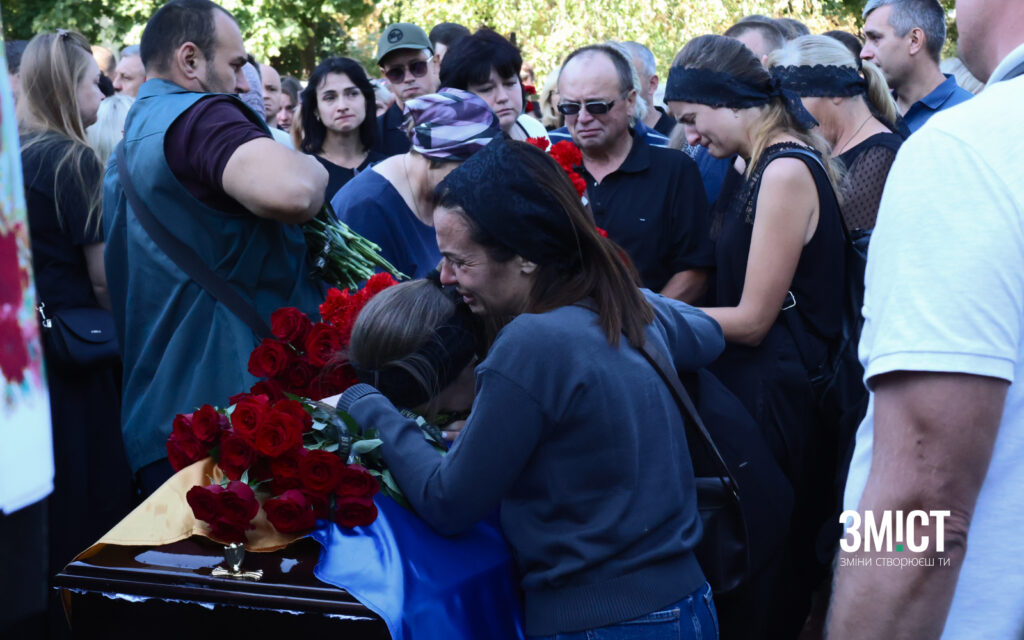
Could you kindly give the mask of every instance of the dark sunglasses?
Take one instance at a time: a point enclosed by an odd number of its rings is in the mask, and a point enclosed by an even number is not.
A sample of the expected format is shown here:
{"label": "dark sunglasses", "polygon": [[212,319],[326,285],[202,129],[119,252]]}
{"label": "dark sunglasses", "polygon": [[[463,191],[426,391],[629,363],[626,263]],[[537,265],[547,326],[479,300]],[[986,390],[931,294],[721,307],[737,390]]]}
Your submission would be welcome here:
{"label": "dark sunglasses", "polygon": [[570,116],[579,114],[583,108],[591,115],[602,115],[608,113],[612,108],[618,99],[608,101],[594,100],[588,100],[582,103],[576,102],[560,102],[557,106],[558,111],[564,115]]}
{"label": "dark sunglasses", "polygon": [[407,65],[397,65],[390,67],[384,71],[385,77],[392,83],[399,83],[404,80],[406,73],[406,68],[416,78],[420,78],[426,75],[428,62],[424,60],[416,60]]}

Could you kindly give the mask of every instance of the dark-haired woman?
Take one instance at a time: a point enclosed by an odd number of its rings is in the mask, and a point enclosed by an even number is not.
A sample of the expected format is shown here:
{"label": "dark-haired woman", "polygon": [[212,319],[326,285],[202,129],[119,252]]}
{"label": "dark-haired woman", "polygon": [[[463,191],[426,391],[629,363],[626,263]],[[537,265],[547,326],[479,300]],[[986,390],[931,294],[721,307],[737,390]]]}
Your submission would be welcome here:
{"label": "dark-haired woman", "polygon": [[704,310],[720,323],[728,346],[711,370],[740,398],[761,427],[794,486],[796,501],[789,548],[793,557],[782,560],[783,581],[775,588],[769,630],[757,629],[758,637],[792,638],[797,636],[807,614],[810,594],[825,573],[815,562],[815,539],[822,510],[827,511],[833,479],[816,467],[832,452],[821,438],[826,425],[819,424],[805,359],[820,362],[840,335],[845,284],[844,239],[836,196],[836,173],[829,158],[827,143],[811,129],[817,125],[795,94],[782,93],[755,55],[736,40],[719,36],[702,36],[690,41],[676,57],[666,89],[666,103],[685,128],[688,142],[705,146],[713,157],[724,158],[737,154],[746,161],[747,171],[717,223],[715,307]]}
{"label": "dark-haired woman", "polygon": [[694,474],[688,452],[683,419],[670,391],[640,350],[656,352],[678,370],[689,371],[707,365],[723,347],[720,330],[708,316],[684,304],[638,289],[636,272],[621,260],[617,246],[599,236],[566,175],[552,158],[532,145],[498,138],[450,174],[439,187],[435,217],[438,245],[444,258],[440,281],[455,287],[472,311],[507,321],[476,370],[476,395],[468,421],[448,455],[441,458],[426,444],[415,422],[404,419],[384,395],[368,384],[356,385],[343,394],[338,406],[362,424],[380,429],[388,466],[421,517],[443,534],[461,531],[500,507],[502,529],[514,551],[525,596],[525,631],[532,637],[584,638],[598,628],[602,638],[716,638],[718,634],[711,592],[693,552],[699,536]]}
{"label": "dark-haired woman", "polygon": [[490,29],[482,28],[475,33],[457,40],[447,52],[442,61],[439,74],[442,87],[458,88],[478,95],[489,105],[499,118],[503,132],[514,140],[525,140],[530,137],[546,137],[546,129],[537,119],[524,113],[524,91],[520,78],[523,62],[519,49],[504,37]]}
{"label": "dark-haired woman", "polygon": [[[95,122],[102,95],[99,86],[100,72],[86,39],[78,34],[62,30],[33,37],[25,50],[21,67],[21,95],[18,106],[26,200],[37,292],[48,316],[81,309],[109,309],[103,254],[104,242],[100,214],[102,164],[86,140],[85,128]],[[61,359],[48,338],[44,343],[54,440],[54,490],[48,500],[50,557],[49,564],[51,576],[129,512],[132,496],[131,476],[120,431],[120,361],[116,356],[98,364],[84,365]],[[61,619],[54,631],[67,630]]]}
{"label": "dark-haired woman", "polygon": [[371,150],[377,134],[375,114],[376,102],[373,87],[360,64],[350,58],[330,57],[319,64],[312,74],[306,88],[302,91],[300,115],[304,134],[300,147],[303,152],[314,155],[328,171],[329,180],[325,193],[325,201],[329,202],[336,192],[357,174],[386,157]]}

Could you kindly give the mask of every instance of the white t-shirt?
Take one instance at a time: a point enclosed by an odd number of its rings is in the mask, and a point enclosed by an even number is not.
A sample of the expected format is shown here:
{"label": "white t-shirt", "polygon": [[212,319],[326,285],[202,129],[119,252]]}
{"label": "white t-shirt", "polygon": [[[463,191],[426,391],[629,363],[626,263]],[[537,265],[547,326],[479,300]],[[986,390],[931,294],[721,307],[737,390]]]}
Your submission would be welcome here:
{"label": "white t-shirt", "polygon": [[[970,529],[966,556],[943,635],[943,639],[1024,638],[1024,117],[1024,77],[994,83],[1024,58],[1024,45],[1013,52],[993,74],[993,82],[976,98],[936,115],[903,145],[889,174],[869,252],[860,357],[865,367],[865,379],[899,370],[966,373],[1000,378],[1011,382],[991,464],[981,490]],[[873,438],[873,397],[866,417],[859,429],[845,493],[844,509],[857,509],[870,470]]]}

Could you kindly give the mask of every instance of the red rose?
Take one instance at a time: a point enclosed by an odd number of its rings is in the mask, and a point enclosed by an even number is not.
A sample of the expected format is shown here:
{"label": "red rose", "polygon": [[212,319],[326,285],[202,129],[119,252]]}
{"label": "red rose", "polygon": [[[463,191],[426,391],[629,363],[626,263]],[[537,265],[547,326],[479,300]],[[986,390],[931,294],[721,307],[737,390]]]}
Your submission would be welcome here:
{"label": "red rose", "polygon": [[306,314],[294,307],[287,307],[276,310],[271,316],[271,332],[278,339],[299,347],[313,324]]}
{"label": "red rose", "polygon": [[242,438],[234,433],[224,438],[220,444],[220,452],[218,464],[227,477],[232,480],[240,480],[242,474],[252,466],[257,461],[257,452]]}
{"label": "red rose", "polygon": [[354,369],[350,364],[346,363],[334,367],[329,370],[326,375],[332,392],[330,395],[343,392],[351,386],[358,383],[358,378]]}
{"label": "red rose", "polygon": [[247,540],[245,532],[245,527],[240,527],[228,522],[220,521],[215,521],[209,523],[211,529],[210,534],[213,539],[223,543],[237,543],[244,544]]}
{"label": "red rose", "polygon": [[227,417],[218,412],[215,408],[207,404],[203,406],[192,414],[191,423],[192,431],[196,438],[206,446],[211,447],[215,446],[220,439],[221,431],[228,428],[228,421]]}
{"label": "red rose", "polygon": [[234,408],[231,414],[231,425],[236,433],[252,444],[255,432],[259,425],[262,421],[267,410],[265,406],[255,401],[250,399],[237,404]]}
{"label": "red rose", "polygon": [[331,493],[336,489],[341,478],[342,471],[345,465],[338,455],[320,450],[312,450],[299,462],[299,474],[303,487],[308,493],[321,496]]}
{"label": "red rose", "polygon": [[537,91],[535,86],[527,83],[522,83],[522,87],[524,91],[527,95],[536,95]]}
{"label": "red rose", "polygon": [[262,396],[265,404],[266,400],[275,401],[285,398],[283,390],[278,382],[271,380],[262,380],[251,386],[250,393],[256,396]]}
{"label": "red rose", "polygon": [[252,489],[248,484],[238,481],[231,481],[224,490],[217,495],[218,501],[218,513],[214,521],[226,523],[245,529],[252,528],[251,521],[258,514],[259,504]]}
{"label": "red rose", "polygon": [[378,514],[377,508],[372,499],[368,498],[342,498],[336,502],[333,519],[338,525],[345,527],[368,526],[376,520]]}
{"label": "red rose", "polygon": [[299,474],[299,465],[302,458],[308,453],[304,447],[297,447],[276,458],[272,459],[269,464],[269,474],[272,478],[272,490],[276,493],[281,494],[288,490],[301,488],[302,484]]}
{"label": "red rose", "polygon": [[302,432],[309,432],[312,428],[313,420],[311,415],[306,409],[303,404],[297,401],[289,399],[284,399],[273,404],[273,410],[282,412],[292,416],[299,420],[302,425]]}
{"label": "red rose", "polygon": [[281,496],[265,501],[264,506],[268,520],[277,530],[283,533],[297,533],[309,530],[315,526],[316,518],[311,501],[301,491],[292,489],[284,492]]}
{"label": "red rose", "polygon": [[250,392],[242,392],[230,396],[228,402],[228,406],[232,406],[244,401],[252,399],[255,396]]}
{"label": "red rose", "polygon": [[275,377],[282,373],[292,357],[291,351],[287,346],[276,340],[267,338],[263,340],[251,353],[248,365],[248,369],[251,374],[258,377]]}
{"label": "red rose", "polygon": [[306,353],[311,364],[317,367],[323,367],[336,356],[343,345],[343,334],[339,329],[331,325],[323,323],[317,323],[312,328],[306,340]]}
{"label": "red rose", "polygon": [[385,289],[398,283],[388,272],[381,272],[370,277],[361,291],[365,296],[363,303]]}
{"label": "red rose", "polygon": [[302,425],[300,421],[291,415],[275,411],[268,411],[258,425],[252,435],[251,442],[253,447],[260,453],[271,458],[276,458],[293,448],[301,445]]}
{"label": "red rose", "polygon": [[339,497],[358,497],[369,498],[379,492],[379,481],[362,466],[351,464],[343,468],[338,486],[335,492]]}
{"label": "red rose", "polygon": [[294,358],[288,365],[283,373],[275,379],[277,380],[287,392],[297,395],[304,395],[311,381],[315,379],[318,373],[316,368],[303,358]]}
{"label": "red rose", "polygon": [[219,485],[215,484],[204,486],[194,486],[187,492],[186,497],[187,502],[191,508],[196,519],[212,523],[218,518],[220,505],[219,496],[225,489]]}
{"label": "red rose", "polygon": [[166,448],[170,464],[175,471],[179,471],[208,455],[207,449],[189,431],[188,433],[178,430],[174,430],[166,443]]}

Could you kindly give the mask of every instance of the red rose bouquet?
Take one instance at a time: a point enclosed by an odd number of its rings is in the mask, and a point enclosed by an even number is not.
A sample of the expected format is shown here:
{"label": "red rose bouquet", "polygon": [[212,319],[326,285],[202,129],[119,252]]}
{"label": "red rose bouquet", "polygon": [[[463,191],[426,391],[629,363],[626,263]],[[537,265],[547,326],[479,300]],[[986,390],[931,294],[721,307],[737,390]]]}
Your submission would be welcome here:
{"label": "red rose bouquet", "polygon": [[356,316],[369,299],[396,281],[388,274],[373,275],[359,292],[331,290],[319,310],[324,321],[315,323],[296,308],[282,308],[271,315],[272,338],[265,339],[250,353],[248,371],[261,379],[249,391],[232,396],[226,409],[205,405],[191,413],[175,416],[167,446],[169,460],[176,471],[211,455],[225,475],[223,483],[192,487],[186,498],[196,518],[209,524],[211,536],[223,542],[244,542],[261,505],[271,525],[281,533],[299,533],[312,529],[318,518],[329,518],[346,528],[371,524],[378,514],[372,498],[381,489],[403,504],[404,499],[384,464],[379,448],[381,443],[373,430],[360,429],[351,418],[317,401],[341,392],[356,381],[355,373],[343,357]]}

